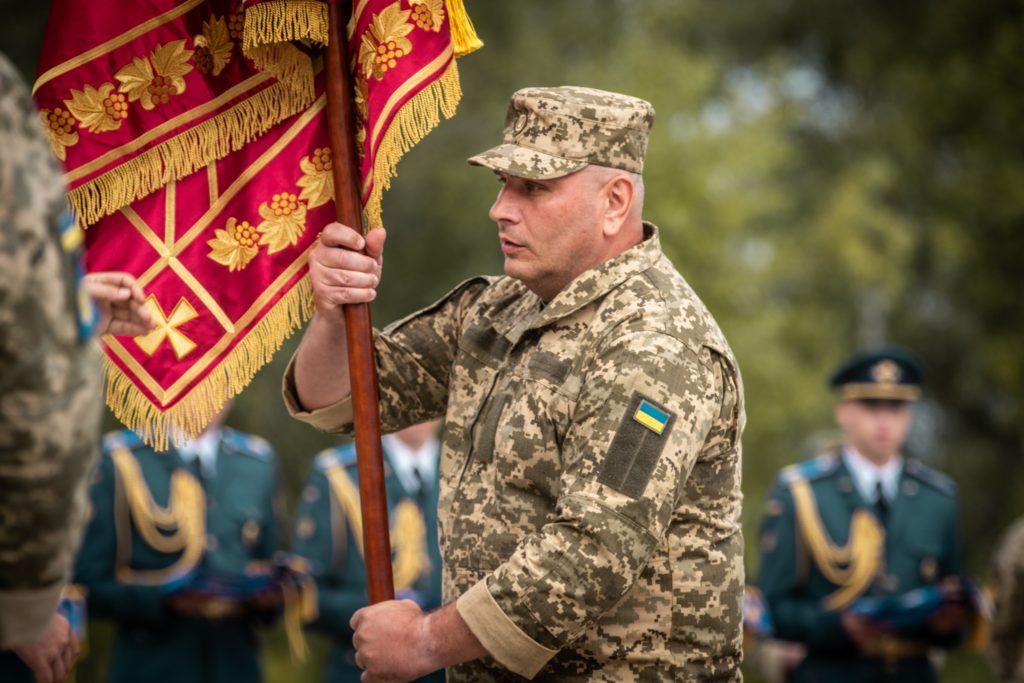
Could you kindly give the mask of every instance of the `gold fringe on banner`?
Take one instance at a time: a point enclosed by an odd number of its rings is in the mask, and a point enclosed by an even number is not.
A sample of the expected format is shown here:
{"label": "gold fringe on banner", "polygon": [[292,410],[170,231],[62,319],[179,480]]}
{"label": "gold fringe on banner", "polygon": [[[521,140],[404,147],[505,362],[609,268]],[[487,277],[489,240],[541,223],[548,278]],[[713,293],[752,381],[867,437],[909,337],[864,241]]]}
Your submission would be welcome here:
{"label": "gold fringe on banner", "polygon": [[158,451],[166,451],[172,441],[177,446],[200,435],[227,400],[241,392],[288,338],[312,316],[315,309],[311,282],[308,275],[300,280],[260,321],[231,352],[177,403],[166,411],[157,406],[107,357],[106,362],[107,385],[106,400],[113,413],[122,423],[141,437],[146,444]]}
{"label": "gold fringe on banner", "polygon": [[276,83],[216,116],[153,147],[69,192],[68,196],[76,215],[85,227],[172,182],[178,180],[239,149],[284,119],[306,108],[313,101],[312,77],[308,92],[298,92],[292,85]]}
{"label": "gold fringe on banner", "polygon": [[449,18],[449,22],[455,57],[461,57],[483,47],[483,43],[479,38],[464,6],[463,0],[445,0]]}
{"label": "gold fringe on banner", "polygon": [[402,106],[386,130],[376,153],[373,172],[373,186],[364,208],[364,218],[367,228],[383,226],[381,204],[383,192],[389,188],[399,160],[440,122],[439,110],[447,119],[453,117],[462,94],[456,62],[452,60],[442,76],[422,90]]}
{"label": "gold fringe on banner", "polygon": [[328,12],[327,3],[320,0],[277,0],[246,7],[242,47],[245,55],[252,57],[252,51],[262,46],[295,41],[311,42],[326,45],[329,39]]}
{"label": "gold fringe on banner", "polygon": [[242,44],[243,54],[252,59],[257,68],[272,73],[283,83],[301,93],[309,92],[312,100],[313,71],[310,67],[310,57],[289,43],[298,42],[326,45],[329,37],[327,5],[319,0],[278,0],[273,2],[264,2],[246,8]]}

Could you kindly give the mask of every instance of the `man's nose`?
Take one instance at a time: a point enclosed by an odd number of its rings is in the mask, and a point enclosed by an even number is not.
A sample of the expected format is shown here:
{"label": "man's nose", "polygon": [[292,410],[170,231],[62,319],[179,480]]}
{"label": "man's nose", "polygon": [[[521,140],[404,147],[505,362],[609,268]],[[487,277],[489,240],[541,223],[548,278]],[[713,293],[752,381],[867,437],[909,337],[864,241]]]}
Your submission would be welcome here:
{"label": "man's nose", "polygon": [[509,195],[508,188],[503,185],[489,211],[489,216],[491,220],[498,224],[514,222],[517,215],[517,212],[513,202]]}

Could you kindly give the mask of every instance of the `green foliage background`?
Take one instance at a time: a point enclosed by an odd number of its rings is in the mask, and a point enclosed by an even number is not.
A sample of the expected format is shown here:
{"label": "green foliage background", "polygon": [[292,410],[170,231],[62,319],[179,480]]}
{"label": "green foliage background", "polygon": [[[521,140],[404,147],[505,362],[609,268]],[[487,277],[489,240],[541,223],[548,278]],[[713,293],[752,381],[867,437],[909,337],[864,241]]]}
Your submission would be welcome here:
{"label": "green foliage background", "polygon": [[[384,206],[389,232],[385,274],[373,316],[381,325],[429,303],[466,276],[501,272],[500,254],[487,211],[498,187],[487,172],[465,166],[463,159],[497,142],[509,93],[526,85],[577,84],[626,92],[649,99],[658,111],[647,164],[647,218],[660,226],[667,253],[715,313],[741,363],[747,392],[744,479],[748,572],[757,572],[756,525],[776,469],[811,454],[836,437],[824,378],[835,362],[862,345],[896,340],[918,349],[929,365],[929,384],[908,449],[959,480],[963,505],[962,522],[970,569],[983,578],[1002,529],[1024,510],[1024,413],[1024,275],[1024,128],[1024,5],[1014,0],[901,0],[758,0],[577,0],[466,1],[486,48],[459,62],[465,94],[456,119],[444,123],[404,159]],[[279,396],[280,374],[295,345],[293,338],[239,399],[229,422],[273,441],[283,462],[283,490],[289,510],[315,453],[334,442],[286,418]],[[30,75],[34,70],[48,4],[1,0],[0,47]],[[268,635],[268,681],[316,679],[319,660],[295,671],[276,633]],[[983,681],[990,676],[977,655],[952,656],[944,681]]]}

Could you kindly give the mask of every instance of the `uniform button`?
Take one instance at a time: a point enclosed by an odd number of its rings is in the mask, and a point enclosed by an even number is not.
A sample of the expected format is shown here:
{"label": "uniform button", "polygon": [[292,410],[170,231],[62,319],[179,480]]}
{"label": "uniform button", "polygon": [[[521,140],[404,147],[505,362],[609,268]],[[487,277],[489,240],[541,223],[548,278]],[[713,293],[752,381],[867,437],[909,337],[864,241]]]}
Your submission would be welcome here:
{"label": "uniform button", "polygon": [[215,551],[219,545],[217,537],[211,534],[207,534],[205,541],[205,549],[209,551]]}

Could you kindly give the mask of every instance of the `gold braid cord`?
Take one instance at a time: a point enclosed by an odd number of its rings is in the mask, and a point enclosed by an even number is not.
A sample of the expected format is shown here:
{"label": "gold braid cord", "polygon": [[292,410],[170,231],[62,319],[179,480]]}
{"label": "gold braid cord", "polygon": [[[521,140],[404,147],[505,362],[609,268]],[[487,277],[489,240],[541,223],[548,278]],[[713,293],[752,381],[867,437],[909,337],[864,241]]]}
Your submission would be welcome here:
{"label": "gold braid cord", "polygon": [[[413,501],[403,500],[397,504],[392,514],[393,520],[390,537],[394,554],[393,571],[395,591],[400,592],[411,587],[415,581],[429,566],[426,550],[426,526],[422,513]],[[360,554],[364,553],[360,502],[358,488],[342,467],[335,465],[325,471],[333,493],[349,522]]]}
{"label": "gold braid cord", "polygon": [[118,578],[134,584],[160,585],[170,577],[185,574],[197,565],[202,555],[205,536],[205,498],[200,483],[188,472],[178,470],[172,474],[167,508],[159,506],[153,499],[137,461],[130,451],[124,448],[113,451],[112,456],[118,475],[122,482],[132,521],[143,540],[156,551],[168,554],[181,553],[180,558],[172,565],[164,569],[143,571],[133,570],[125,566],[118,568]]}
{"label": "gold braid cord", "polygon": [[807,480],[792,482],[789,487],[794,500],[797,521],[800,532],[816,564],[827,580],[840,588],[823,599],[824,606],[831,610],[843,609],[864,592],[876,576],[883,561],[885,532],[872,514],[865,510],[856,510],[852,517],[848,543],[841,547],[835,545],[830,538],[818,513],[815,497]]}

